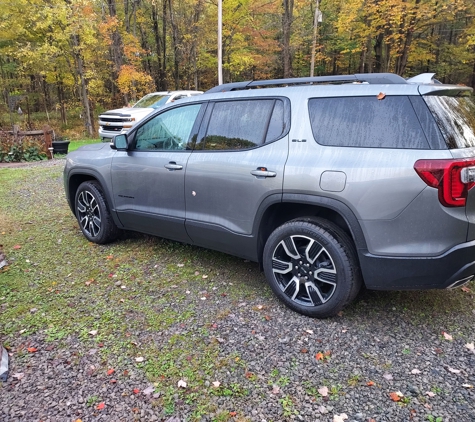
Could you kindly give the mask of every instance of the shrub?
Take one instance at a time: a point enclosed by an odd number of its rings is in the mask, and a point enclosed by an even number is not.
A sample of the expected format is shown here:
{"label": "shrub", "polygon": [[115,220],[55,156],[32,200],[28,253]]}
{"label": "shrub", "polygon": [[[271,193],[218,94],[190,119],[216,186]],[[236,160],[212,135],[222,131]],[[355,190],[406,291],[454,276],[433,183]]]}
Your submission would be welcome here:
{"label": "shrub", "polygon": [[11,135],[5,132],[0,132],[0,162],[10,162],[33,161],[37,161],[47,159],[47,157],[43,150],[42,140],[31,139],[23,137],[16,139]]}

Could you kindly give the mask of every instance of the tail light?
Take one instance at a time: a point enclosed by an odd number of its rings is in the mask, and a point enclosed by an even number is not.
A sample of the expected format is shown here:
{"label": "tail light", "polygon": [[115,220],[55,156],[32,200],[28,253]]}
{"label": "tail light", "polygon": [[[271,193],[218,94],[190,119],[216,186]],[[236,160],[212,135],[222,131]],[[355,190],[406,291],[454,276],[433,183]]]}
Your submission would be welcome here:
{"label": "tail light", "polygon": [[420,160],[413,165],[415,170],[421,178],[427,185],[438,189],[439,200],[441,204],[447,207],[462,207],[466,205],[466,200],[469,190],[475,186],[475,158],[467,158],[463,159]]}

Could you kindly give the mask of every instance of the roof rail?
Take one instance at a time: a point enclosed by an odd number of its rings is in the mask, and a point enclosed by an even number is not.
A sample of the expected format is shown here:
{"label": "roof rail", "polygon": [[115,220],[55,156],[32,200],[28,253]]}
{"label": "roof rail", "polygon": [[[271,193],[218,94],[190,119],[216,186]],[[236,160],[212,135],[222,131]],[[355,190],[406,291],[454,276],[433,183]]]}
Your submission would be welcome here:
{"label": "roof rail", "polygon": [[311,77],[277,79],[237,82],[224,84],[216,86],[205,92],[206,93],[226,92],[231,91],[250,89],[269,86],[278,86],[301,85],[325,83],[335,83],[364,82],[371,84],[405,84],[407,83],[405,79],[398,75],[390,73],[369,73],[365,74],[338,75]]}

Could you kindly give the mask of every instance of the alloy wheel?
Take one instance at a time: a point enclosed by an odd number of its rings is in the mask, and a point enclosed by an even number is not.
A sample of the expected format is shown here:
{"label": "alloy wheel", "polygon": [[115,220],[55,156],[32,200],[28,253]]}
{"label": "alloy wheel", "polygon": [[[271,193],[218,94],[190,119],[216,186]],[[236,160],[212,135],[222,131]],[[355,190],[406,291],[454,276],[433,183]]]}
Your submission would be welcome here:
{"label": "alloy wheel", "polygon": [[277,244],[272,256],[272,271],[279,288],[293,301],[304,306],[316,306],[326,303],[333,295],[336,288],[337,272],[332,258],[328,251],[316,240],[302,235],[294,235],[285,238]]}

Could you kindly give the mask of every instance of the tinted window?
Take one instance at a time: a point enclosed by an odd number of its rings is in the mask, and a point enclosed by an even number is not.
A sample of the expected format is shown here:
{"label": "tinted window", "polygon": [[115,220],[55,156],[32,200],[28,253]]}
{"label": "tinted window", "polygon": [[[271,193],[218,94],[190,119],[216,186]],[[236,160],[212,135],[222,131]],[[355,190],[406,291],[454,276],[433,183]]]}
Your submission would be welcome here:
{"label": "tinted window", "polygon": [[437,123],[445,139],[448,148],[453,149],[471,147],[475,147],[475,106],[472,98],[466,97],[426,96],[423,98],[434,116]]}
{"label": "tinted window", "polygon": [[194,123],[201,107],[201,103],[187,106],[176,108],[163,112],[147,122],[137,130],[135,138],[137,150],[181,150],[186,149]]}
{"label": "tinted window", "polygon": [[373,97],[357,97],[323,98],[309,100],[309,111],[313,135],[315,139],[319,144],[331,146],[392,148],[428,149],[429,145],[411,104],[407,97],[399,96],[392,97],[388,96],[381,100]]}
{"label": "tinted window", "polygon": [[215,103],[210,118],[205,138],[200,143],[197,147],[198,149],[217,150],[235,150],[251,148],[276,139],[282,134],[284,128],[283,115],[283,105],[281,101],[272,99],[266,100],[260,99],[258,100],[228,101]]}

